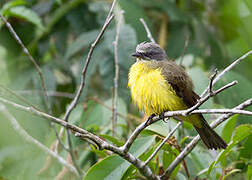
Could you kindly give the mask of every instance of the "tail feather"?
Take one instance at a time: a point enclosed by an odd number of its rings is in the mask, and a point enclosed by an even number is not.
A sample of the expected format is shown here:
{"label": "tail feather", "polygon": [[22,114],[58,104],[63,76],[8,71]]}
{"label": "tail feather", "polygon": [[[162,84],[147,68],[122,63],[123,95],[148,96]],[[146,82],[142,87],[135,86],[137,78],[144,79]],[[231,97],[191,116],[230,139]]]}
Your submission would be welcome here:
{"label": "tail feather", "polygon": [[194,126],[196,130],[200,136],[203,142],[207,147],[209,149],[215,149],[215,150],[223,148],[224,150],[227,146],[227,145],[225,141],[210,127],[202,115],[201,114],[202,125],[203,126],[199,127]]}

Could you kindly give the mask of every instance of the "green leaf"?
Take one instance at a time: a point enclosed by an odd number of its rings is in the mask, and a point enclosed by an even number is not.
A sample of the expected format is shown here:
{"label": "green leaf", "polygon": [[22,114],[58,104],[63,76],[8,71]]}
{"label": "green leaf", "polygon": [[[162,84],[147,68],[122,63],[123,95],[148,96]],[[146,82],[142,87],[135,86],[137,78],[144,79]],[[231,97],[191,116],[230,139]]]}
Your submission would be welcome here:
{"label": "green leaf", "polygon": [[[117,155],[113,155],[113,156],[108,157],[97,163],[89,169],[89,170],[84,178],[84,180],[104,179],[109,180],[117,180],[122,178],[123,174],[131,164]],[[154,137],[143,137],[145,138],[140,138],[135,141],[132,146],[130,150],[130,153],[136,157],[140,156],[143,153],[151,146],[154,141]]]}
{"label": "green leaf", "polygon": [[[168,132],[177,125],[177,122],[172,120],[170,120],[166,123],[165,123],[162,121],[157,122],[147,127],[146,130],[150,130],[151,131],[155,134],[161,135],[161,136],[165,137],[170,133]],[[178,132],[177,130],[174,134],[176,136]]]}
{"label": "green leaf", "polygon": [[124,143],[116,138],[112,136],[105,134],[104,134],[100,135],[100,136],[111,142],[115,145],[118,146],[122,146]]}
{"label": "green leaf", "polygon": [[94,104],[94,102],[89,102],[87,105],[87,110],[85,111],[83,111],[83,113],[81,117],[82,117],[82,120],[80,120],[84,123],[80,126],[86,128],[90,126],[91,125],[100,125],[100,126],[104,125],[104,123],[102,117],[102,109],[103,109],[102,105],[98,104]]}
{"label": "green leaf", "polygon": [[226,149],[221,151],[218,155],[215,161],[212,162],[208,169],[208,176],[215,167],[216,169],[216,165],[219,161],[223,161],[226,157],[227,155],[232,149],[235,145],[235,143],[233,143],[229,145]]}
{"label": "green leaf", "polygon": [[252,153],[251,149],[252,145],[252,133],[251,133],[243,144],[243,149],[242,147],[239,153],[239,159],[248,159],[246,160],[252,159]]}
{"label": "green leaf", "polygon": [[233,133],[235,126],[235,125],[237,121],[237,117],[240,115],[236,115],[232,116],[227,122],[226,120],[226,123],[223,128],[221,136],[227,143],[231,140],[231,137]]}
{"label": "green leaf", "polygon": [[64,56],[65,59],[68,59],[75,54],[84,48],[88,47],[90,43],[91,44],[95,40],[99,32],[98,30],[94,30],[92,31],[83,33],[77,37],[75,41],[68,47],[65,55]]}
{"label": "green leaf", "polygon": [[11,16],[19,18],[22,18],[32,23],[42,30],[44,29],[41,19],[35,12],[30,9],[29,9],[24,6],[15,6],[17,7],[10,8],[6,13],[7,16]]}
{"label": "green leaf", "polygon": [[237,80],[238,82],[239,83],[235,86],[234,86],[219,94],[218,95],[217,97],[220,103],[221,104],[228,108],[231,108],[239,104],[243,101],[247,100],[247,98],[251,96],[252,89],[252,85],[250,81],[240,74],[237,74],[239,73],[232,71],[227,72],[224,77],[219,80],[215,87],[218,88],[219,88],[226,84],[231,82],[232,81]]}
{"label": "green leaf", "polygon": [[83,180],[87,180],[102,179],[106,180],[105,179],[109,180],[110,179],[112,180],[118,178],[116,179],[120,179],[122,174],[130,164],[126,162],[121,157],[116,155],[111,155],[113,156],[108,157],[91,167],[87,173]]}
{"label": "green leaf", "polygon": [[13,7],[18,6],[24,5],[28,3],[27,2],[23,0],[13,0],[15,1],[11,1],[4,4],[0,12],[1,13],[4,15],[9,12],[8,11],[8,10]]}
{"label": "green leaf", "polygon": [[236,130],[235,134],[232,139],[235,143],[238,143],[248,136],[252,133],[252,125],[248,124],[243,124],[245,125],[241,125],[236,128]]}
{"label": "green leaf", "polygon": [[197,145],[191,153],[190,153],[189,157],[191,157],[192,161],[195,166],[194,167],[194,171],[197,172],[201,171],[203,169],[207,168],[210,164],[210,163],[213,159],[211,155],[208,150],[202,147],[198,146]]}
{"label": "green leaf", "polygon": [[180,164],[178,165],[177,165],[175,169],[173,171],[171,175],[171,179],[174,179],[179,171],[181,164]]}
{"label": "green leaf", "polygon": [[178,171],[177,177],[176,175],[177,179],[182,180],[188,180],[188,178],[183,174],[179,172]]}
{"label": "green leaf", "polygon": [[[142,41],[147,40],[147,38],[145,30],[143,26],[139,20],[139,18],[143,18],[146,22],[151,31],[152,29],[149,18],[146,16],[145,11],[134,1],[129,1],[121,0],[119,1],[118,1],[121,8],[122,9],[125,11],[125,17],[126,23],[130,24],[136,31],[138,41]],[[154,34],[153,35],[154,37]]]}
{"label": "green leaf", "polygon": [[[176,157],[178,153],[177,150],[178,149],[173,148],[169,148],[169,152],[168,152],[164,150],[163,153],[163,158],[162,160],[163,164],[163,168],[165,169],[169,168],[168,167],[173,161]],[[180,168],[180,163],[174,170],[171,175],[171,179],[174,179],[176,176]],[[166,147],[168,147],[167,145]]]}
{"label": "green leaf", "polygon": [[223,180],[224,180],[228,177],[233,174],[241,171],[240,169],[234,169],[232,170],[225,175],[222,179]]}
{"label": "green leaf", "polygon": [[[85,112],[83,112],[82,119],[81,121],[84,122],[82,126],[85,127],[89,127],[95,125],[99,126],[102,130],[102,132],[103,134],[111,130],[112,126],[112,120],[111,122],[112,113],[111,109],[106,108],[108,107],[112,107],[112,99],[110,99],[106,101],[105,100],[104,105],[98,104],[96,105],[90,104],[91,108],[88,107],[88,110]],[[118,98],[118,102],[117,111],[118,112],[126,116],[127,112],[127,110],[125,102],[120,98]],[[117,132],[118,134],[122,134],[123,129],[118,125],[124,125],[126,124],[125,119],[124,119],[119,116],[118,115],[117,126]]]}
{"label": "green leaf", "polygon": [[[207,87],[208,87],[209,82],[209,78],[206,75],[202,70],[203,69],[197,68],[199,67],[195,67],[190,69],[187,71],[188,74],[191,78],[195,87],[195,92],[200,95],[205,89]],[[208,101],[201,106],[201,108],[211,108],[213,105],[213,101],[214,100],[210,99]]]}
{"label": "green leaf", "polygon": [[84,108],[82,104],[77,104],[77,105],[73,110],[69,117],[69,123],[74,124],[78,123],[81,119],[83,111]]}
{"label": "green leaf", "polygon": [[[238,126],[235,130],[235,133],[232,139],[231,143],[229,143],[228,147],[220,152],[217,157],[215,161],[213,161],[211,165],[209,167],[208,171],[208,175],[210,174],[213,168],[216,168],[216,164],[221,161],[226,161],[226,159],[227,155],[231,152],[232,148],[237,144],[241,142],[241,141],[252,133],[252,125],[246,124]],[[224,164],[223,164],[224,166],[226,165]]]}
{"label": "green leaf", "polygon": [[180,140],[179,144],[182,145],[189,139],[192,139],[188,136],[186,136]]}
{"label": "green leaf", "polygon": [[[135,61],[130,56],[131,53],[135,51],[136,43],[136,35],[135,31],[130,25],[126,25],[122,24],[120,30],[120,34],[118,44],[118,57],[119,73],[118,90],[120,94],[118,94],[126,100],[129,100],[129,92],[127,88],[128,78],[128,72],[129,68]],[[101,73],[103,79],[104,85],[107,91],[110,92],[110,89],[112,85],[113,87],[114,71],[114,56],[112,56],[114,53],[113,41],[115,40],[115,36],[116,32],[115,28],[112,29],[107,31],[105,35],[104,40],[105,46],[110,53],[110,57],[103,57],[102,60],[99,65],[99,70]],[[108,52],[104,53],[108,55]]]}
{"label": "green leaf", "polygon": [[210,165],[208,169],[208,173],[207,171],[208,177],[209,175],[213,169],[214,168],[215,168],[216,161],[213,161]]}
{"label": "green leaf", "polygon": [[169,168],[168,167],[175,158],[175,156],[170,152],[163,151],[163,168],[165,169]]}
{"label": "green leaf", "polygon": [[119,39],[118,44],[118,60],[119,66],[128,70],[130,66],[134,61],[132,57],[130,56],[135,50],[137,43],[136,39],[137,39],[135,30],[129,25],[124,25],[122,26],[121,26]]}
{"label": "green leaf", "polygon": [[106,150],[103,150],[101,151],[96,148],[92,145],[90,146],[92,150],[92,152],[96,153],[96,155],[101,156],[99,157],[104,158],[108,156],[106,152],[104,151]]}
{"label": "green leaf", "polygon": [[252,179],[252,164],[249,164],[248,166],[247,175],[248,179]]}

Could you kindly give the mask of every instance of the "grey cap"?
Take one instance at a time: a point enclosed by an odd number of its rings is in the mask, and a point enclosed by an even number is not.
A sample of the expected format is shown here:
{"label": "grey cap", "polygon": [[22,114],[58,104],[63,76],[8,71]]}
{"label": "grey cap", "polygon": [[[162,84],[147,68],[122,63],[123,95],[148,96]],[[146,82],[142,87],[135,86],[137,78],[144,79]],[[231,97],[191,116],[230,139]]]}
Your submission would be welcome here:
{"label": "grey cap", "polygon": [[155,60],[159,61],[163,60],[167,60],[168,58],[165,51],[157,44],[152,42],[143,42],[139,44],[138,44],[136,48],[136,52],[131,56],[136,57],[146,60]]}

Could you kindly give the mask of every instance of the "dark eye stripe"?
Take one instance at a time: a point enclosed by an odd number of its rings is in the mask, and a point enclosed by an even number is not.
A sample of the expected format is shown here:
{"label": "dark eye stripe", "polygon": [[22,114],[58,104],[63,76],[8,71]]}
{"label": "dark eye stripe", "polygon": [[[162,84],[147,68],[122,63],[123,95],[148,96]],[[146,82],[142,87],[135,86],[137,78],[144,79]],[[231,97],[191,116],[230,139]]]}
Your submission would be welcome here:
{"label": "dark eye stripe", "polygon": [[149,52],[143,53],[143,56],[151,58],[155,53],[151,51]]}

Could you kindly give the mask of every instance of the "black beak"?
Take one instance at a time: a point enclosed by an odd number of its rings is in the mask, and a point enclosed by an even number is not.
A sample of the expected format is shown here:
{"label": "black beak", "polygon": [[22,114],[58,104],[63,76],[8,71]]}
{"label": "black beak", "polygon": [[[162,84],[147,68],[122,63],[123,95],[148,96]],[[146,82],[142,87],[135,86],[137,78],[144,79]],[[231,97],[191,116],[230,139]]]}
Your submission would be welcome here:
{"label": "black beak", "polygon": [[142,57],[142,55],[140,53],[136,52],[134,53],[130,56],[138,58],[136,57]]}

